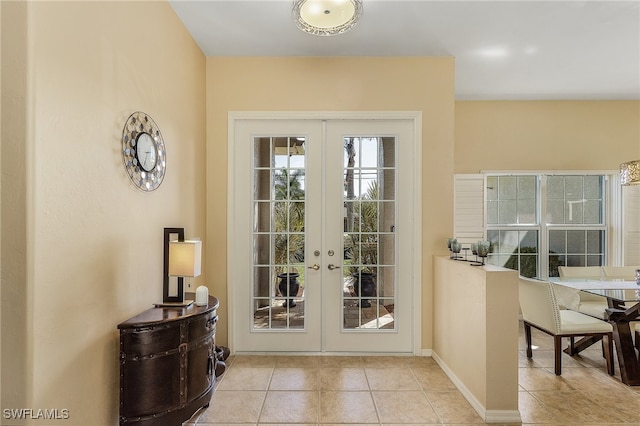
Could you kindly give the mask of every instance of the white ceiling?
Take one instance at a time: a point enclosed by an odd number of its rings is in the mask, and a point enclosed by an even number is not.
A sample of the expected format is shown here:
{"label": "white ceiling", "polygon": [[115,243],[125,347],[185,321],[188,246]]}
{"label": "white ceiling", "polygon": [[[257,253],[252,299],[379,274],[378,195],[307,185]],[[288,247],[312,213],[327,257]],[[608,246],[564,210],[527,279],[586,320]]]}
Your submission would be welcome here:
{"label": "white ceiling", "polygon": [[292,0],[170,0],[171,5],[206,56],[454,56],[456,63],[456,99],[592,99],[601,100],[640,99],[640,1],[559,1],[491,1],[363,0],[364,10],[360,23],[348,33],[331,37],[312,36],[297,29],[291,16]]}

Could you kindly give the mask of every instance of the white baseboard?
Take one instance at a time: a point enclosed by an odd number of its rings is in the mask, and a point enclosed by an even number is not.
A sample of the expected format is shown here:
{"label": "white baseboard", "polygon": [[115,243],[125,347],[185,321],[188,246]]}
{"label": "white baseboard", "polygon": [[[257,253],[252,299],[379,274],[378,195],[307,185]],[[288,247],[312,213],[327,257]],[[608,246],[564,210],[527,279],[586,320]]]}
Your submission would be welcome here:
{"label": "white baseboard", "polygon": [[421,352],[420,356],[427,357],[432,357],[432,349],[422,349]]}
{"label": "white baseboard", "polygon": [[464,384],[453,372],[436,353],[429,349],[430,350],[423,350],[423,353],[427,351],[430,352],[432,357],[471,405],[486,423],[520,423],[522,422],[520,414],[518,410],[487,410],[476,398]]}
{"label": "white baseboard", "polygon": [[484,419],[486,423],[498,423],[502,424],[509,423],[509,424],[516,423],[522,423],[520,414],[518,410],[487,410]]}

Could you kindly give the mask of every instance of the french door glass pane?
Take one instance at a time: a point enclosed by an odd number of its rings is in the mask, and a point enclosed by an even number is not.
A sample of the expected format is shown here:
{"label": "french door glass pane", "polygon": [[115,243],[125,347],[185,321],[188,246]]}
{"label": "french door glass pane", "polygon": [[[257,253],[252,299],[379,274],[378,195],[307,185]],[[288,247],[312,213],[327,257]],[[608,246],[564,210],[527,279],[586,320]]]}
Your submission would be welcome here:
{"label": "french door glass pane", "polygon": [[290,136],[282,137],[259,137],[254,139],[253,184],[253,269],[252,302],[254,315],[253,328],[257,330],[289,330],[304,329],[304,312],[305,297],[304,292],[305,204],[305,138]]}
{"label": "french door glass pane", "polygon": [[396,195],[395,139],[386,137],[346,137],[344,141],[344,186],[343,199],[344,207],[343,226],[344,230],[343,245],[343,329],[366,330],[395,329],[394,319],[396,286],[395,253],[396,237],[395,233]]}

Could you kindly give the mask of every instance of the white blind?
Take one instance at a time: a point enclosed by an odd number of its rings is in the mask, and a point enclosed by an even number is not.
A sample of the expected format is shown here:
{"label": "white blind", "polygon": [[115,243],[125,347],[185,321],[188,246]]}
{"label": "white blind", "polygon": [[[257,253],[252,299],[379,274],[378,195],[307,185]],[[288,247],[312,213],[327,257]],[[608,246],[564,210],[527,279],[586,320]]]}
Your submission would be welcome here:
{"label": "white blind", "polygon": [[484,175],[480,174],[455,174],[454,179],[454,236],[459,242],[469,244],[484,239],[485,231],[484,208]]}
{"label": "white blind", "polygon": [[640,265],[640,185],[628,186],[622,187],[623,209],[623,241],[624,265],[629,266],[636,266]]}

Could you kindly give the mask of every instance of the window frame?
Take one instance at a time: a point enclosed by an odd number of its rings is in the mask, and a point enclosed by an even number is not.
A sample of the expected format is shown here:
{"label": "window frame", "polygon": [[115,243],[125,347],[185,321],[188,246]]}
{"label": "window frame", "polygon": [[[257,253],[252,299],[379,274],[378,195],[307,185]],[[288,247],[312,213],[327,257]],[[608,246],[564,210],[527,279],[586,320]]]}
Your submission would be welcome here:
{"label": "window frame", "polygon": [[[544,279],[549,278],[549,231],[554,230],[595,230],[604,231],[603,265],[618,264],[622,253],[620,232],[622,219],[622,210],[613,207],[620,204],[621,193],[618,171],[602,170],[589,170],[519,171],[490,171],[480,171],[484,178],[484,200],[483,204],[484,230],[484,235],[486,239],[489,231],[538,231],[538,248],[537,277]],[[546,223],[547,199],[547,179],[551,176],[603,176],[602,213],[602,222],[598,224],[554,224]],[[503,176],[536,176],[536,224],[508,224],[504,225],[488,223],[488,193],[487,188],[488,178]]]}

